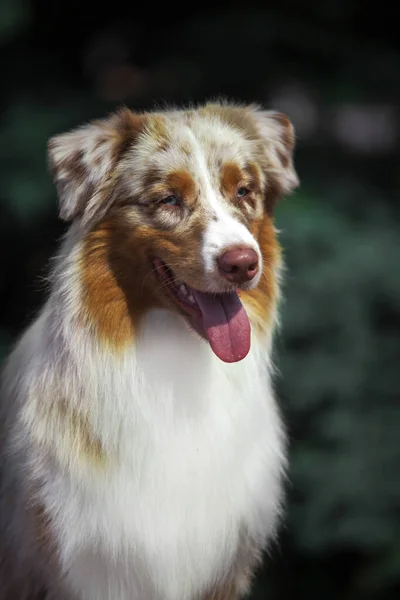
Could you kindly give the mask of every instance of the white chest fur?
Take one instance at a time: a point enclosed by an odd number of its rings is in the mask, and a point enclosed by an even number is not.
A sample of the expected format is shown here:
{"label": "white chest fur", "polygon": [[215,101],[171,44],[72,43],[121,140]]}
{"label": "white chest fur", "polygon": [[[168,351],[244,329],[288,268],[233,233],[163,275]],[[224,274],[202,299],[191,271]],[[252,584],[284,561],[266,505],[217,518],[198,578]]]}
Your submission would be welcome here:
{"label": "white chest fur", "polygon": [[85,361],[87,388],[97,399],[93,422],[111,450],[106,467],[94,473],[74,474],[57,471],[51,473],[44,488],[44,500],[51,509],[62,553],[61,558],[69,584],[79,598],[90,600],[191,600],[224,574],[235,554],[240,533],[246,531],[256,538],[269,538],[276,524],[281,492],[281,475],[284,464],[283,434],[269,380],[267,343],[264,350],[258,339],[253,339],[251,352],[242,362],[231,365],[223,364],[179,318],[164,310],[150,314],[144,323],[134,349],[121,360],[117,369],[111,367],[104,356],[94,354]]}

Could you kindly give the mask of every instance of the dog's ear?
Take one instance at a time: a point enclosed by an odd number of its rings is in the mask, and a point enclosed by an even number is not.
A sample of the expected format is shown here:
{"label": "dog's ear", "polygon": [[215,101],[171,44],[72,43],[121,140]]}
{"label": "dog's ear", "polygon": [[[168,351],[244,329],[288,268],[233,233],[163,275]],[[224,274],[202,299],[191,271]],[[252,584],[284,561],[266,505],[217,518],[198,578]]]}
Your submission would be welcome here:
{"label": "dog's ear", "polygon": [[210,103],[202,110],[206,114],[216,115],[222,120],[240,131],[244,131],[247,139],[253,141],[257,141],[259,146],[259,159],[266,176],[268,186],[267,195],[271,195],[275,198],[291,192],[299,185],[299,180],[293,165],[293,153],[295,145],[295,137],[293,125],[288,117],[280,112],[264,110],[256,105],[232,105],[223,101],[219,103]]}
{"label": "dog's ear", "polygon": [[284,114],[279,112],[262,110],[257,107],[251,106],[249,109],[254,120],[264,148],[266,167],[269,175],[273,180],[273,185],[277,194],[282,195],[292,192],[299,184],[299,180],[293,164],[293,153],[295,145],[295,137],[294,128],[289,118]]}
{"label": "dog's ear", "polygon": [[51,172],[57,188],[59,199],[59,217],[66,221],[70,221],[80,218],[84,226],[102,218],[108,209],[113,199],[113,193],[117,179],[116,167],[120,158],[135,140],[143,127],[144,123],[144,116],[135,114],[124,108],[117,113],[106,119],[93,122],[70,132],[58,135],[50,139],[48,143],[49,164]]}

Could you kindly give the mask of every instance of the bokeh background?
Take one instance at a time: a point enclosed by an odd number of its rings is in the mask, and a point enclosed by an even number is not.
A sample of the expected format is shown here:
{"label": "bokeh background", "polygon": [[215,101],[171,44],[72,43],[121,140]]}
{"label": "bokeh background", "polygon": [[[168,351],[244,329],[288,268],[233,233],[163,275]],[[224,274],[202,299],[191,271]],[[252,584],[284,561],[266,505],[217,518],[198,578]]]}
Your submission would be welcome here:
{"label": "bokeh background", "polygon": [[233,100],[256,102],[289,113],[299,135],[296,157],[302,184],[298,191],[279,206],[276,217],[287,262],[281,334],[277,338],[278,391],[289,429],[291,463],[287,513],[280,540],[257,578],[252,599],[389,600],[400,597],[400,203],[399,199],[400,87],[400,61],[398,23],[395,4],[350,0],[284,0],[255,3],[250,0],[223,2],[210,8],[202,3],[105,2],[93,1],[1,0],[0,7],[0,296],[0,352],[2,358],[19,332],[32,318],[45,295],[43,283],[48,261],[64,228],[57,218],[56,196],[46,166],[46,141],[51,135],[103,115],[122,104],[142,110],[167,103],[195,102],[223,95]]}

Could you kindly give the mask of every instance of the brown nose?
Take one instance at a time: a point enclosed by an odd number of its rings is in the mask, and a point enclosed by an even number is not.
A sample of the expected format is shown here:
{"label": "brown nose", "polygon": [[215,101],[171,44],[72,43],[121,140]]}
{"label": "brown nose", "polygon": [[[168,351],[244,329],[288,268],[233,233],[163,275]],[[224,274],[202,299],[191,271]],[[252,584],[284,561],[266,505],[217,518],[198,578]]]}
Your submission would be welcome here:
{"label": "brown nose", "polygon": [[236,248],[225,251],[217,260],[219,272],[224,278],[230,282],[240,284],[249,281],[254,278],[258,270],[258,257],[256,252],[250,248]]}

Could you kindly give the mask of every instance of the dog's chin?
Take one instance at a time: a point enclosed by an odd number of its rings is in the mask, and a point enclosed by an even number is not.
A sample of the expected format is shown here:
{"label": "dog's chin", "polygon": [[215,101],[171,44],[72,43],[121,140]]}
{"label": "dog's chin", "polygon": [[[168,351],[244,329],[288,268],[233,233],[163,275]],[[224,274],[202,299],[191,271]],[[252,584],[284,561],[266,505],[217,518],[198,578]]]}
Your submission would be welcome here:
{"label": "dog's chin", "polygon": [[250,349],[250,324],[245,310],[239,298],[240,290],[224,283],[219,291],[204,291],[193,287],[179,280],[172,269],[165,262],[158,258],[153,258],[154,272],[159,284],[159,291],[185,318],[190,327],[202,338],[208,341],[214,353],[223,361],[228,363],[240,361],[247,355]]}

